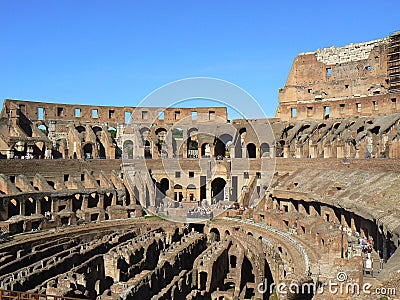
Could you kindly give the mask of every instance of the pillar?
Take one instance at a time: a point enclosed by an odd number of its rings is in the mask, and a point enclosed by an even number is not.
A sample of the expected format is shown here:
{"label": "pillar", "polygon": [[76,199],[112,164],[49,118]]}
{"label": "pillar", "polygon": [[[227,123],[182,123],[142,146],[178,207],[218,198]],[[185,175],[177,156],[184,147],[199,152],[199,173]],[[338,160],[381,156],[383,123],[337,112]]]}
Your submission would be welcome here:
{"label": "pillar", "polygon": [[35,200],[36,208],[36,214],[40,214],[42,213],[41,210],[41,203],[40,201],[42,200],[37,199],[33,199]]}
{"label": "pillar", "polygon": [[20,206],[20,210],[19,214],[24,216],[25,214],[25,200],[21,201],[22,200],[18,200],[18,202]]}
{"label": "pillar", "polygon": [[105,209],[104,208],[104,194],[98,194],[99,196],[99,200],[97,206],[99,208]]}
{"label": "pillar", "polygon": [[82,204],[81,209],[84,210],[88,208],[88,201],[89,195],[82,195]]}

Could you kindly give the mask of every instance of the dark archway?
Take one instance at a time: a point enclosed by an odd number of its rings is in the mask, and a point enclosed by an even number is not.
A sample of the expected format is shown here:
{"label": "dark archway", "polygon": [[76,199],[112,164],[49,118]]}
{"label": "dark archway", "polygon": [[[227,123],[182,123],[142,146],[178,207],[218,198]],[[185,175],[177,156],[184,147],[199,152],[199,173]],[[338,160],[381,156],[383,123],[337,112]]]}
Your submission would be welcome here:
{"label": "dark archway", "polygon": [[13,199],[9,201],[8,206],[8,219],[12,217],[12,216],[19,215],[20,213],[20,205],[19,201]]}
{"label": "dark archway", "polygon": [[256,147],[254,143],[249,143],[247,146],[247,158],[256,158]]}
{"label": "dark archway", "polygon": [[218,229],[216,228],[212,228],[210,231],[210,238],[211,242],[216,242],[220,241],[220,233]]}
{"label": "dark archway", "polygon": [[223,179],[219,177],[218,177],[214,179],[211,184],[211,190],[212,194],[211,194],[213,201],[214,202],[222,201],[224,198],[224,188],[226,184],[226,181]]}
{"label": "dark archway", "polygon": [[203,145],[202,143],[201,150],[201,156],[204,157],[209,157],[211,156],[210,145],[209,143],[204,143]]}
{"label": "dark archway", "polygon": [[85,132],[86,131],[85,127],[80,125],[81,126],[77,126],[76,129],[78,132],[79,133]]}
{"label": "dark archway", "polygon": [[218,138],[216,138],[216,140],[214,148],[214,155],[217,159],[225,157],[225,144]]}
{"label": "dark archway", "polygon": [[83,147],[84,157],[89,159],[93,158],[93,145],[90,143],[88,143]]}
{"label": "dark archway", "polygon": [[46,212],[51,212],[51,199],[47,198],[48,199],[44,198],[40,201],[40,206],[41,214],[44,215],[45,215]]}
{"label": "dark archway", "polygon": [[169,191],[169,180],[166,178],[162,178],[160,182],[160,191],[165,197],[168,189]]}
{"label": "dark archway", "polygon": [[27,198],[29,199],[25,200],[25,216],[28,216],[36,214],[36,201],[32,198]]}
{"label": "dark archway", "polygon": [[189,201],[196,201],[195,194],[196,190],[196,186],[193,184],[189,184],[187,187],[187,192],[189,196]]}
{"label": "dark archway", "polygon": [[151,145],[149,141],[147,140],[145,140],[144,143],[145,148],[144,149],[144,153],[145,159],[151,159],[152,157],[151,149]]}

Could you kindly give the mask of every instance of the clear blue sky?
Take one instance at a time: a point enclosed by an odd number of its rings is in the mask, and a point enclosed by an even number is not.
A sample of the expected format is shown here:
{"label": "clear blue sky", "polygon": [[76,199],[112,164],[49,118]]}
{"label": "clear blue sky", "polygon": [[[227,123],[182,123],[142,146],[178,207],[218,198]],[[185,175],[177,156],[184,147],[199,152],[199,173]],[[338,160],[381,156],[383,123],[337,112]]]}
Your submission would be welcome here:
{"label": "clear blue sky", "polygon": [[278,101],[278,89],[284,86],[293,60],[299,52],[310,51],[333,45],[337,46],[380,38],[400,29],[400,1],[194,1],[44,1],[0,0],[0,98],[25,99],[40,101],[104,105],[136,105],[148,94],[160,86],[182,78],[202,76],[220,78],[231,82],[243,88],[259,101],[268,116],[274,116]]}

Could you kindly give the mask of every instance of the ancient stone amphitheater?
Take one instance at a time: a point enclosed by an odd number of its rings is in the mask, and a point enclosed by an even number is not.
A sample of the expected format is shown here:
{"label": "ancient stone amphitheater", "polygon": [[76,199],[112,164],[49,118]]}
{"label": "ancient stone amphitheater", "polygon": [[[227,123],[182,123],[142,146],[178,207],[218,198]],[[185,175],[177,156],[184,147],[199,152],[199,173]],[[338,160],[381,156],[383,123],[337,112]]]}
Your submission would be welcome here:
{"label": "ancient stone amphitheater", "polygon": [[[400,231],[400,71],[400,32],[382,39],[299,54],[295,59],[284,88],[280,89],[276,119],[229,120],[225,107],[172,108],[71,105],[6,99],[1,113],[0,128],[0,299],[400,299],[400,254],[398,250]],[[268,134],[260,138],[256,131],[265,129]],[[339,289],[327,289],[333,282]]]}

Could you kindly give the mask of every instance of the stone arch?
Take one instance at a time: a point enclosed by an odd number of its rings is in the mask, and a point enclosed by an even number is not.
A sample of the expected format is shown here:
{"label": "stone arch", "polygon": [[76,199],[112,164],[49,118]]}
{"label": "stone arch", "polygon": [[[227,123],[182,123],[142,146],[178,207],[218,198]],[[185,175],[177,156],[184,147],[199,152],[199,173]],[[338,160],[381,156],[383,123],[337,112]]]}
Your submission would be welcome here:
{"label": "stone arch", "polygon": [[111,126],[109,126],[107,131],[110,133],[112,139],[116,139],[117,135],[117,129],[115,127]]}
{"label": "stone arch", "polygon": [[188,199],[186,200],[191,201],[195,201],[196,199],[195,200],[196,186],[193,184],[189,184],[187,187],[187,195]]}
{"label": "stone arch", "polygon": [[155,133],[157,137],[157,141],[156,144],[159,154],[166,156],[167,156],[167,152],[163,148],[165,147],[166,143],[167,130],[165,128],[161,127],[157,128],[159,129],[156,129]]}
{"label": "stone arch", "polygon": [[270,157],[270,145],[267,143],[262,143],[260,147],[261,157]]}
{"label": "stone arch", "polygon": [[20,213],[20,202],[18,200],[14,199],[10,200],[9,199],[8,206],[8,219],[12,217],[12,216],[19,215]]}
{"label": "stone arch", "polygon": [[224,200],[224,190],[226,183],[226,182],[223,178],[219,177],[216,177],[211,183],[211,196],[213,200],[213,202],[218,202]]}
{"label": "stone arch", "polygon": [[92,129],[96,136],[98,136],[100,138],[102,130],[103,129],[99,126],[93,126]]}
{"label": "stone arch", "polygon": [[89,159],[93,158],[93,152],[94,148],[92,143],[86,143],[83,147],[83,149],[84,157]]}
{"label": "stone arch", "polygon": [[132,140],[125,140],[123,144],[123,157],[127,159],[133,159],[134,157],[134,144]]}
{"label": "stone arch", "polygon": [[233,139],[231,135],[229,134],[223,134],[217,137],[216,136],[214,151],[215,157],[225,157],[230,156],[229,149],[227,148],[228,144],[231,145],[232,145],[232,141]]}
{"label": "stone arch", "polygon": [[184,199],[183,194],[183,189],[182,185],[178,184],[175,184],[174,187],[174,201],[176,201],[180,202]]}
{"label": "stone arch", "polygon": [[248,143],[246,147],[247,151],[247,158],[256,158],[256,147],[254,143]]}
{"label": "stone arch", "polygon": [[28,216],[35,214],[36,214],[36,200],[35,200],[32,198],[28,198],[27,200],[26,198],[24,202],[25,206],[25,215]]}
{"label": "stone arch", "polygon": [[75,128],[78,132],[79,133],[86,132],[86,128],[84,126],[80,125],[76,126]]}
{"label": "stone arch", "polygon": [[48,134],[48,127],[43,123],[39,125],[38,124],[38,129],[44,134],[47,136]]}
{"label": "stone arch", "polygon": [[210,239],[212,242],[215,241],[220,241],[221,237],[220,232],[217,228],[214,227],[210,229],[210,235],[209,233]]}
{"label": "stone arch", "polygon": [[187,157],[190,158],[198,158],[198,141],[197,137],[198,129],[196,128],[192,128],[188,130],[187,135],[188,133],[187,144]]}
{"label": "stone arch", "polygon": [[203,143],[201,147],[201,156],[204,157],[211,157],[211,147],[209,143]]}

